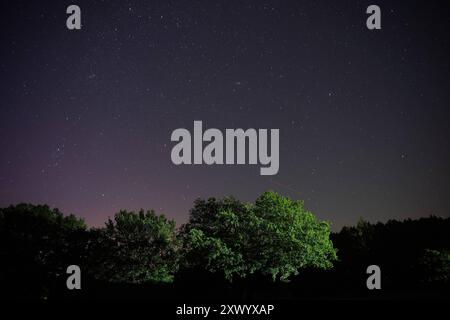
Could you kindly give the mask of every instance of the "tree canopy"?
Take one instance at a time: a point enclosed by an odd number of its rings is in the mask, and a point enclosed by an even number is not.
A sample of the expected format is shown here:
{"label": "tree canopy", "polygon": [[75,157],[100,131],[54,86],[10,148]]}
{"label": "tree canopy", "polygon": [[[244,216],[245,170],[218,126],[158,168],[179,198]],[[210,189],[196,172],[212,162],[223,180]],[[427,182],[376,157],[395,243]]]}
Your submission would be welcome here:
{"label": "tree canopy", "polygon": [[5,282],[15,281],[17,283],[11,283],[10,291],[13,292],[20,287],[20,283],[25,283],[28,288],[27,294],[46,297],[48,288],[42,284],[49,283],[65,274],[66,268],[75,261],[79,261],[83,249],[80,240],[86,232],[86,226],[83,220],[71,215],[64,216],[58,209],[51,209],[46,205],[22,204],[0,209],[0,259],[2,263],[2,269],[0,273],[0,278]]}
{"label": "tree canopy", "polygon": [[274,280],[288,280],[290,276],[298,274],[302,268],[312,267],[325,269],[332,268],[332,263],[336,258],[336,252],[329,237],[330,233],[329,223],[318,221],[312,213],[305,210],[302,201],[294,201],[273,192],[265,192],[256,200],[255,204],[244,204],[233,198],[198,200],[194,204],[189,222],[181,228],[184,241],[184,248],[188,265],[199,264],[211,272],[221,271],[230,282],[235,276],[244,277],[257,272],[269,276]]}
{"label": "tree canopy", "polygon": [[108,281],[134,283],[163,282],[171,282],[178,266],[177,238],[175,231],[175,221],[166,219],[165,215],[156,215],[153,210],[146,211],[142,210],[137,213],[123,210],[117,213],[114,218],[107,221],[104,228],[95,230],[90,246],[91,264],[89,270],[94,277]]}

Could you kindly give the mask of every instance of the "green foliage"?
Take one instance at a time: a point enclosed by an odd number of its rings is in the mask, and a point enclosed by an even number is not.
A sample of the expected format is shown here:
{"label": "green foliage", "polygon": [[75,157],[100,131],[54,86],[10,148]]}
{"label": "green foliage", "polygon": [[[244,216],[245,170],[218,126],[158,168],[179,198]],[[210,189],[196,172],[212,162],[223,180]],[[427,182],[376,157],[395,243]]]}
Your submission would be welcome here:
{"label": "green foliage", "polygon": [[191,218],[190,223],[183,226],[181,234],[183,238],[185,258],[185,262],[189,266],[198,266],[212,272],[223,271],[226,278],[231,280],[234,274],[243,277],[249,272],[252,273],[258,268],[256,259],[253,258],[252,246],[251,242],[254,240],[249,232],[251,230],[250,224],[254,223],[255,217],[251,207],[240,202],[231,197],[221,200],[217,200],[212,198],[207,201],[197,200],[191,212]]}
{"label": "green foliage", "polygon": [[114,220],[108,219],[105,228],[92,231],[94,236],[90,244],[91,260],[95,262],[88,268],[93,276],[106,281],[136,283],[161,282],[171,282],[178,266],[177,247],[177,240],[175,230],[175,222],[167,219],[162,215],[156,215],[153,210],[145,212],[142,209],[139,213],[125,211],[121,211],[114,216]]}
{"label": "green foliage", "polygon": [[[176,232],[175,223],[150,211],[131,212],[121,211],[102,228],[87,230],[84,221],[72,215],[65,216],[58,210],[42,205],[21,204],[0,209],[0,284],[3,293],[9,297],[34,298],[49,298],[75,294],[65,288],[67,265],[75,264],[82,268],[82,295],[97,294],[97,288],[102,288],[109,293],[114,287],[126,296],[131,293],[141,296],[142,291],[134,289],[154,287],[157,296],[161,296],[161,286],[140,286],[130,285],[172,281],[181,261],[188,270],[179,274],[180,285],[175,293],[170,291],[171,297],[185,287],[188,295],[192,294],[192,286],[183,286],[184,281],[191,281],[199,293],[204,294],[205,290],[198,281],[198,277],[208,278],[207,287],[217,288],[222,293],[223,283],[205,272],[215,272],[230,281],[237,280],[231,288],[240,288],[246,297],[247,288],[264,277],[274,280],[286,281],[299,273],[304,275],[295,279],[289,288],[299,290],[309,297],[316,288],[321,292],[347,286],[348,290],[359,290],[368,265],[376,263],[382,267],[384,290],[429,289],[447,292],[450,278],[450,218],[433,217],[373,224],[361,220],[355,227],[345,227],[330,240],[329,224],[316,219],[313,214],[304,209],[303,202],[289,199],[272,192],[265,192],[252,204],[245,204],[233,198],[197,200],[192,208],[189,222]],[[316,272],[333,267],[333,273]],[[338,248],[339,258],[337,263],[334,247]],[[275,287],[280,287],[267,284],[268,293]],[[116,282],[112,286],[103,282]]]}
{"label": "green foliage", "polygon": [[263,273],[271,275],[273,279],[287,280],[290,275],[296,275],[301,268],[310,267],[322,269],[328,269],[332,267],[332,263],[337,257],[330,238],[330,228],[328,222],[318,221],[312,213],[305,210],[302,201],[294,201],[273,192],[266,192],[257,199],[254,208],[256,215],[261,221],[258,226],[260,230],[258,237],[260,254],[263,264]]}
{"label": "green foliage", "polygon": [[443,249],[439,250],[426,249],[423,256],[421,260],[421,265],[423,266],[425,273],[425,281],[430,282],[435,282],[450,283],[450,250]]}
{"label": "green foliage", "polygon": [[298,274],[300,269],[308,267],[327,269],[332,267],[332,263],[336,258],[336,253],[329,238],[330,232],[328,223],[317,221],[313,214],[305,210],[302,202],[283,197],[273,192],[266,192],[259,197],[254,205],[243,204],[232,198],[217,200],[212,198],[207,201],[197,200],[191,212],[190,222],[181,228],[187,266],[197,265],[202,266],[212,272],[222,271],[226,279],[232,281],[234,276],[243,277],[256,272],[269,276],[274,280],[287,281],[290,276]]}

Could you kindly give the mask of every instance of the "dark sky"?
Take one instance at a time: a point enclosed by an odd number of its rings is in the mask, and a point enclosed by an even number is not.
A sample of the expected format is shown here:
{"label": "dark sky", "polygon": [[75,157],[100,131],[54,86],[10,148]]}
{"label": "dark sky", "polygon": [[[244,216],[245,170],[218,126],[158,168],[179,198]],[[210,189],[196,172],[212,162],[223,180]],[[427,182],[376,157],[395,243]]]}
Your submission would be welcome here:
{"label": "dark sky", "polygon": [[[22,202],[45,203],[85,218],[88,224],[98,226],[120,209],[152,208],[183,224],[196,197],[234,195],[243,201],[253,201],[263,191],[271,189],[293,198],[305,200],[305,206],[322,219],[331,220],[334,230],[357,221],[361,217],[373,221],[430,215],[449,216],[450,167],[449,122],[450,82],[449,1],[128,1],[1,1],[0,91],[0,206]],[[280,128],[280,170],[276,176],[261,176],[256,165],[226,166],[175,166],[171,161],[171,132],[179,127],[193,130],[193,120],[202,120],[205,128]],[[366,28],[366,7],[371,4],[380,5],[382,12],[382,30],[371,31]],[[80,5],[83,29],[70,32],[66,27],[66,7],[71,4]]]}

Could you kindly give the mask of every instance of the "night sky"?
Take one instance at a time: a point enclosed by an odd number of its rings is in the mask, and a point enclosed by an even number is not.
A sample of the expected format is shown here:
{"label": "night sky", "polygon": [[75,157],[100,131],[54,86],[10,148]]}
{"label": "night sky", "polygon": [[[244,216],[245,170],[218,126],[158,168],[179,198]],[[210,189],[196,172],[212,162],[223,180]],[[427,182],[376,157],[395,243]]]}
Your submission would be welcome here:
{"label": "night sky", "polygon": [[[120,209],[153,208],[180,223],[185,223],[194,198],[233,195],[244,201],[254,201],[259,194],[269,189],[306,202],[305,206],[320,218],[331,221],[334,230],[356,223],[360,217],[374,222],[431,215],[450,216],[450,166],[450,110],[450,4],[445,1],[183,1],[1,1],[0,91],[0,207],[21,202],[44,203],[84,218],[89,225],[98,226]],[[174,142],[169,141],[172,131],[184,127],[192,132],[194,120],[201,120],[205,128],[280,128],[280,170],[276,176],[260,176],[259,165],[173,165],[170,156]],[[369,31],[366,27],[366,8],[371,4],[380,5],[382,14],[382,30]],[[66,9],[71,3],[81,7],[82,30],[69,31],[66,27]]]}

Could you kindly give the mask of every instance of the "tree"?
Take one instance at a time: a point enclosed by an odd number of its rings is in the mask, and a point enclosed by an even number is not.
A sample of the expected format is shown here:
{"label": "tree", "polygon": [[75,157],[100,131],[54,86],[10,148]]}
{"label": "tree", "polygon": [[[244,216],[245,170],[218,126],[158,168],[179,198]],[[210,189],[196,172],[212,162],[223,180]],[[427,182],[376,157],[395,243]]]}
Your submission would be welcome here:
{"label": "tree", "polygon": [[266,192],[257,199],[255,205],[255,211],[258,218],[263,221],[260,225],[259,242],[260,253],[263,263],[263,273],[271,275],[273,279],[287,280],[289,276],[298,274],[299,269],[309,267],[323,269],[331,269],[336,258],[336,253],[330,238],[330,225],[326,222],[317,220],[311,212],[305,210],[303,201],[293,201],[274,192]]}
{"label": "tree", "polygon": [[4,284],[2,287],[11,285],[9,294],[15,294],[15,290],[20,290],[22,282],[28,290],[17,294],[23,296],[46,298],[48,295],[49,286],[55,284],[58,278],[64,276],[67,266],[78,262],[81,258],[83,247],[78,241],[86,231],[86,226],[83,220],[71,215],[65,216],[57,209],[51,209],[46,205],[19,204],[0,209],[0,258],[2,262],[0,268],[0,281]]}
{"label": "tree", "polygon": [[206,201],[198,199],[194,202],[194,206],[191,210],[189,223],[182,226],[181,231],[181,236],[183,240],[183,253],[185,267],[196,267],[203,268],[209,271],[214,272],[222,271],[226,279],[231,281],[234,274],[244,278],[248,272],[252,273],[257,270],[258,265],[250,265],[258,262],[252,258],[251,244],[252,237],[250,224],[254,223],[256,218],[250,205],[244,204],[231,197],[227,197],[221,200],[211,198]]}
{"label": "tree", "polygon": [[447,256],[445,252],[450,248],[450,219],[432,216],[415,220],[407,219],[402,221],[390,220],[384,223],[371,223],[361,220],[356,226],[344,228],[338,233],[331,236],[338,251],[340,261],[336,265],[336,277],[340,277],[342,282],[357,289],[361,277],[365,276],[364,270],[371,264],[378,264],[382,269],[384,290],[400,290],[421,288],[423,279],[429,284],[434,286],[438,281],[432,280],[440,278],[442,283],[444,282],[446,266],[445,261]]}
{"label": "tree", "polygon": [[420,261],[420,263],[423,269],[424,277],[423,275],[424,281],[432,283],[435,282],[440,282],[443,284],[450,284],[450,250],[444,249],[439,250],[425,249],[423,256]]}
{"label": "tree", "polygon": [[302,268],[311,267],[327,269],[332,267],[332,263],[336,258],[336,253],[329,238],[330,230],[328,223],[319,221],[315,218],[313,214],[305,210],[301,201],[295,201],[272,192],[266,192],[259,197],[254,204],[243,204],[232,198],[201,200],[196,201],[190,215],[190,220],[181,230],[184,246],[184,252],[187,266],[202,266],[212,272],[222,271],[227,280],[232,281],[234,276],[243,277],[255,273],[269,276],[274,280],[280,280],[287,281],[290,276],[298,274]]}
{"label": "tree", "polygon": [[90,256],[89,260],[92,264],[89,268],[89,272],[96,278],[113,282],[141,283],[158,282],[171,282],[178,266],[177,238],[175,231],[175,221],[167,220],[164,215],[156,215],[153,210],[145,212],[141,209],[138,213],[125,211],[121,211],[114,216],[114,220],[109,219],[104,228],[91,231],[94,236],[89,246]]}

